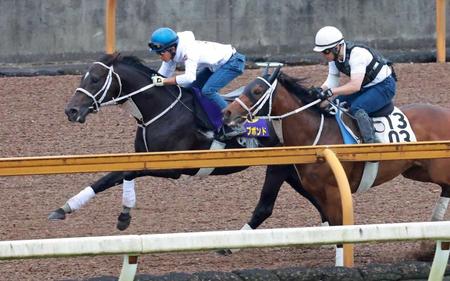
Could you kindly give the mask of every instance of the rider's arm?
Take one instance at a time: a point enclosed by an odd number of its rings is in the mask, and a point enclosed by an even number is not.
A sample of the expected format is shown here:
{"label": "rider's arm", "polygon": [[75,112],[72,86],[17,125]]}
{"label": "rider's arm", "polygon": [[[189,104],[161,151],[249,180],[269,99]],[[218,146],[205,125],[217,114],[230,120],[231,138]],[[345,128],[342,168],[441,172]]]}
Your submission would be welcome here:
{"label": "rider's arm", "polygon": [[350,56],[349,63],[351,71],[350,76],[350,81],[338,87],[332,88],[331,89],[334,95],[349,95],[357,92],[361,90],[363,80],[365,75],[366,69],[373,57],[368,50],[361,48],[355,47],[352,51]]}
{"label": "rider's arm", "polygon": [[176,67],[176,63],[173,61],[169,61],[167,62],[163,62],[160,67],[158,71],[159,74],[165,77],[168,77],[172,76],[175,71]]}
{"label": "rider's arm", "polygon": [[173,77],[175,83],[184,86],[188,86],[196,80],[197,69],[200,58],[200,54],[196,46],[196,41],[191,41],[180,50],[180,57],[181,57],[185,67],[184,73]]}
{"label": "rider's arm", "polygon": [[339,79],[340,75],[339,71],[336,67],[334,62],[330,62],[329,65],[328,77],[327,77],[326,81],[322,84],[321,88],[324,90],[331,88],[338,87],[339,85]]}
{"label": "rider's arm", "polygon": [[350,81],[341,86],[333,88],[331,88],[333,95],[349,95],[357,92],[360,91],[361,87],[364,77],[365,73],[352,73],[350,79]]}
{"label": "rider's arm", "polygon": [[[190,84],[195,81],[196,77],[196,75],[197,63],[188,59],[185,62],[185,73],[175,76],[168,75],[167,74],[168,78],[164,79],[164,85],[181,85],[186,86]],[[174,63],[174,71],[175,69],[176,63]],[[159,72],[160,74],[164,74],[160,71]],[[160,69],[161,70],[162,66]]]}
{"label": "rider's arm", "polygon": [[188,85],[195,81],[196,79],[196,73],[198,64],[197,60],[189,58],[185,61],[185,72],[182,74],[178,75],[174,78],[176,79],[176,83],[182,85]]}

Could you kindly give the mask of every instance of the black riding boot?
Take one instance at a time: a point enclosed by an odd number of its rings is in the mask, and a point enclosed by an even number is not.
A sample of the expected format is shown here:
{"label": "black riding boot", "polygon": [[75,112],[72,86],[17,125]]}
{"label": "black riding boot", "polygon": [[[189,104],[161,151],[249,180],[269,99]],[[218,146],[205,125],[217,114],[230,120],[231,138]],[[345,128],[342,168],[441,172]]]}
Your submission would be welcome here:
{"label": "black riding boot", "polygon": [[356,111],[355,116],[360,132],[362,136],[364,144],[365,143],[375,143],[376,141],[375,136],[375,132],[371,118],[368,115],[363,109],[360,109]]}

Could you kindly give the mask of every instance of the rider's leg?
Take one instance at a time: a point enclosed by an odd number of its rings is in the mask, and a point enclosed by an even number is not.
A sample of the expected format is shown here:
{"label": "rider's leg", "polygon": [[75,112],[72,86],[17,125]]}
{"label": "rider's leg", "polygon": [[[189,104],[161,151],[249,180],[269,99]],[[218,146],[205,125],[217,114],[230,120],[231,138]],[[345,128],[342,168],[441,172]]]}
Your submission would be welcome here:
{"label": "rider's leg", "polygon": [[370,117],[368,116],[372,113],[377,111],[389,103],[390,103],[395,93],[395,82],[392,77],[388,77],[383,81],[373,86],[367,88],[363,88],[360,92],[356,93],[357,98],[351,102],[350,113],[355,116],[356,120],[365,143],[371,143],[375,142],[375,131]]}
{"label": "rider's leg", "polygon": [[[245,57],[239,53],[235,53],[227,62],[219,68],[211,75],[202,88],[202,94],[214,103],[222,110],[227,106],[227,103],[219,93],[219,90],[226,86],[228,84],[234,79],[243,73],[245,65]],[[242,128],[229,128],[225,126],[221,129],[224,139],[240,135],[246,131]]]}
{"label": "rider's leg", "polygon": [[195,87],[199,89],[202,89],[205,84],[213,73],[209,68],[205,67],[200,69],[199,69],[196,74],[196,80],[188,87]]}
{"label": "rider's leg", "polygon": [[355,112],[354,116],[356,119],[360,132],[362,136],[364,144],[365,143],[374,143],[375,141],[375,131],[373,126],[372,121],[364,109],[359,109]]}
{"label": "rider's leg", "polygon": [[245,57],[239,53],[235,53],[225,64],[220,67],[211,75],[202,88],[202,94],[206,96],[210,100],[213,102],[222,110],[227,106],[227,103],[219,93],[219,90],[227,85],[234,79],[243,73],[245,65]]}

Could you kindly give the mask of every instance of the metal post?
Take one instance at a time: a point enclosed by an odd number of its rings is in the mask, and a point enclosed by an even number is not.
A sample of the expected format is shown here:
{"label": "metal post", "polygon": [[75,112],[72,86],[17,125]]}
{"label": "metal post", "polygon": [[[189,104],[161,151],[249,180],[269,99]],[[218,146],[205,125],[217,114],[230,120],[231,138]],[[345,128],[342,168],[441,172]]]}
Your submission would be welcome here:
{"label": "metal post", "polygon": [[115,30],[116,6],[116,0],[106,0],[105,24],[105,53],[110,54],[114,53],[115,49],[115,39],[116,41],[115,35],[116,31]]}
{"label": "metal post", "polygon": [[450,242],[436,241],[436,249],[431,269],[430,270],[430,274],[428,280],[431,281],[436,281],[443,280],[443,279],[449,258],[450,249]]}
{"label": "metal post", "polygon": [[[327,148],[323,152],[325,158],[332,170],[338,184],[341,200],[343,216],[343,225],[353,225],[354,223],[353,207],[352,198],[349,182],[344,170],[340,162],[335,153],[331,150]],[[344,267],[354,267],[353,244],[343,244],[344,256]]]}
{"label": "metal post", "polygon": [[436,50],[437,62],[440,63],[445,63],[446,59],[446,0],[436,0]]}
{"label": "metal post", "polygon": [[125,255],[124,257],[123,264],[120,276],[118,280],[121,281],[133,281],[136,273],[137,271],[138,260],[138,256],[131,256]]}

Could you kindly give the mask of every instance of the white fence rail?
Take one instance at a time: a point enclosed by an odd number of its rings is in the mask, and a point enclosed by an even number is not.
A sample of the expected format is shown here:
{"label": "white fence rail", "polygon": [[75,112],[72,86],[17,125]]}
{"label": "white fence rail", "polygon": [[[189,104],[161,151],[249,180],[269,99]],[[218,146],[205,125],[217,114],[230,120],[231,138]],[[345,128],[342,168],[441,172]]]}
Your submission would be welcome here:
{"label": "white fence rail", "polygon": [[97,255],[113,255],[122,254],[126,255],[125,261],[120,280],[133,280],[137,266],[128,264],[128,256],[166,252],[202,251],[226,248],[249,248],[312,245],[399,241],[426,240],[433,240],[438,241],[435,257],[428,280],[442,280],[449,255],[448,244],[440,241],[450,241],[450,222],[422,222],[418,223],[407,223],[317,227],[227,231],[138,235],[87,237],[30,240],[0,241],[0,260],[31,258],[40,258]]}

